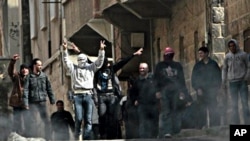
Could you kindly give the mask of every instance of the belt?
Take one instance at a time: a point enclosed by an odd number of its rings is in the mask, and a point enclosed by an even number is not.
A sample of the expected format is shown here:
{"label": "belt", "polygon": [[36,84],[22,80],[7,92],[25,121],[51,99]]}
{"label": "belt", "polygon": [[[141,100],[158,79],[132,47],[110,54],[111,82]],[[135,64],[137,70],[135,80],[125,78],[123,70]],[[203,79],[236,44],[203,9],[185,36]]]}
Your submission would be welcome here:
{"label": "belt", "polygon": [[101,96],[105,96],[103,95],[109,96],[110,95],[114,95],[114,93],[110,93],[110,92],[105,93],[101,92],[103,93],[97,93]]}
{"label": "belt", "polygon": [[92,94],[92,89],[75,89],[74,92],[74,94],[80,94],[85,93]]}

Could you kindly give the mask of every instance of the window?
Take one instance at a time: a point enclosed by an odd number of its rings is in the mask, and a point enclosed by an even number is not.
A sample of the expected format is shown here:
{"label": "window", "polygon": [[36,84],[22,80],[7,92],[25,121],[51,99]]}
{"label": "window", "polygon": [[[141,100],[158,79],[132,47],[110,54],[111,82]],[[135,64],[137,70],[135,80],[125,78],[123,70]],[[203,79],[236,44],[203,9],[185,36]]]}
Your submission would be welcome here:
{"label": "window", "polygon": [[36,1],[38,0],[29,0],[29,9],[30,13],[29,11],[30,15],[30,35],[31,39],[35,39],[37,36],[36,21],[37,21],[36,18],[36,12],[37,14],[36,7]]}

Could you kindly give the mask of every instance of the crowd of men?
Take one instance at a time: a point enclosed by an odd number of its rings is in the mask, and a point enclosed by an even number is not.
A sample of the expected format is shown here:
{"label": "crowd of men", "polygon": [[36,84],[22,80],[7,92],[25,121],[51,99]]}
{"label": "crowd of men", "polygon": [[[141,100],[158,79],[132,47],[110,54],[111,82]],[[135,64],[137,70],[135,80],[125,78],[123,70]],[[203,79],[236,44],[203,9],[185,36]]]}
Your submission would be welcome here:
{"label": "crowd of men", "polygon": [[[191,84],[196,93],[195,96],[191,96],[187,88],[183,68],[181,63],[174,60],[175,51],[170,47],[165,48],[163,56],[163,60],[156,64],[154,70],[150,71],[147,62],[140,62],[138,67],[139,75],[135,80],[130,80],[128,90],[125,97],[121,92],[118,79],[116,73],[134,57],[142,54],[142,49],[138,50],[126,58],[113,64],[105,56],[105,41],[100,41],[100,47],[97,59],[93,62],[89,60],[86,54],[82,53],[74,43],[70,45],[74,52],[78,53],[77,64],[70,60],[68,51],[69,45],[66,41],[62,45],[63,49],[64,65],[71,75],[71,82],[72,100],[74,104],[75,119],[70,112],[64,110],[64,103],[61,99],[56,102],[50,82],[47,76],[42,70],[42,61],[38,58],[33,59],[31,65],[22,64],[17,72],[15,68],[15,63],[19,58],[18,54],[15,54],[9,64],[8,72],[13,82],[13,89],[9,101],[9,105],[13,107],[13,131],[25,136],[31,137],[35,135],[35,131],[39,125],[36,121],[36,115],[39,114],[44,126],[44,133],[43,137],[47,140],[70,140],[70,128],[74,135],[74,139],[79,140],[81,134],[83,140],[98,139],[117,139],[122,138],[121,123],[121,118],[125,124],[125,138],[129,139],[136,138],[170,138],[180,132],[184,125],[188,128],[202,128],[210,126],[219,126],[221,117],[218,105],[218,97],[222,89],[229,89],[232,102],[231,124],[240,124],[238,103],[239,95],[242,104],[244,124],[249,124],[248,90],[247,83],[248,78],[247,73],[249,59],[248,54],[240,49],[236,40],[232,39],[227,44],[229,51],[226,55],[221,69],[216,61],[209,57],[209,51],[207,47],[202,47],[198,49],[199,61],[194,65],[191,77]],[[56,103],[57,111],[48,116],[46,103],[47,97],[52,105]],[[94,116],[97,116],[97,130],[93,120]],[[191,124],[193,120],[196,120],[196,125]],[[92,113],[97,109],[97,114]]]}

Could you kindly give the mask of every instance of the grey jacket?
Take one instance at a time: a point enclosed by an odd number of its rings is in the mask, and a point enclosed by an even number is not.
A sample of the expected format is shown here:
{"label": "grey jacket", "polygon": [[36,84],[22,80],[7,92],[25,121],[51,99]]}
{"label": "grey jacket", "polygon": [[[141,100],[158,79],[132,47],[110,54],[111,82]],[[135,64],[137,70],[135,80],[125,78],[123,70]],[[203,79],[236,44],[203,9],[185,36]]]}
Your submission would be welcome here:
{"label": "grey jacket", "polygon": [[222,80],[223,84],[226,84],[227,80],[230,82],[240,81],[243,80],[247,80],[247,76],[248,62],[248,54],[240,49],[236,40],[232,39],[228,42],[232,41],[235,43],[237,50],[237,52],[236,53],[228,52],[225,57],[223,66],[222,71]]}
{"label": "grey jacket", "polygon": [[55,99],[54,94],[52,90],[51,85],[46,74],[44,72],[40,72],[40,74],[39,75],[31,74],[29,75],[24,84],[24,94],[23,96],[24,106],[28,106],[30,104],[28,103],[41,102],[46,101],[47,95],[49,99],[51,104],[53,104],[55,103]]}

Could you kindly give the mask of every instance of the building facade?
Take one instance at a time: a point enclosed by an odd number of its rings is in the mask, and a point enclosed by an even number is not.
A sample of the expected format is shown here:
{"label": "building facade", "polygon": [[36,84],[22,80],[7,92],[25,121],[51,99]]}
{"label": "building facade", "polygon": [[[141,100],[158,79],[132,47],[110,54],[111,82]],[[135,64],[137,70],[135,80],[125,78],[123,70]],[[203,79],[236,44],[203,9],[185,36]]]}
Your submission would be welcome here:
{"label": "building facade", "polygon": [[[70,78],[63,67],[61,43],[66,39],[75,43],[82,51],[90,56],[97,56],[100,40],[107,40],[106,56],[113,59],[114,62],[131,54],[139,48],[143,46],[144,50],[142,56],[133,58],[118,74],[123,86],[124,94],[126,91],[126,81],[131,76],[135,77],[138,75],[137,70],[139,62],[147,62],[150,66],[151,71],[153,71],[155,64],[161,60],[164,48],[168,46],[173,47],[176,53],[175,58],[183,64],[186,81],[190,93],[194,93],[190,81],[192,68],[197,60],[197,49],[202,46],[207,46],[211,51],[211,55],[221,65],[227,49],[225,44],[229,38],[236,38],[239,42],[241,48],[249,53],[250,39],[250,0],[239,0],[235,1],[229,0],[156,0],[59,0],[2,0],[1,15],[1,30],[0,35],[1,39],[0,50],[0,55],[4,57],[8,57],[17,51],[22,55],[22,62],[29,63],[32,58],[41,58],[44,64],[44,70],[48,75],[57,99],[65,100],[66,109],[72,111],[72,103],[67,100],[67,92],[70,87]],[[55,111],[55,107],[49,107],[48,112]],[[16,4],[14,9],[10,3]]]}

